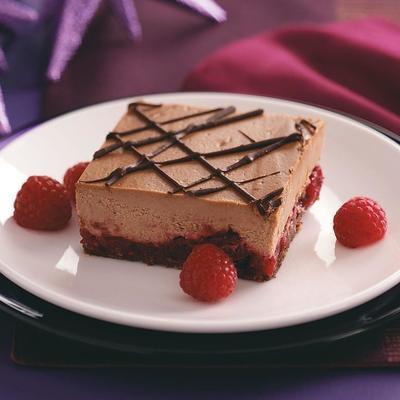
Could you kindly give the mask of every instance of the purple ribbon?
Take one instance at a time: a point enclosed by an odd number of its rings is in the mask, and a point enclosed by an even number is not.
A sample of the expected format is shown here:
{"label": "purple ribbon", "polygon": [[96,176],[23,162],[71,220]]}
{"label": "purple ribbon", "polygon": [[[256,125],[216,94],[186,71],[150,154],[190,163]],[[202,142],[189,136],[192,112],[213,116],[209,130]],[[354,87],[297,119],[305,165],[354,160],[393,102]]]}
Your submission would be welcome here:
{"label": "purple ribbon", "polygon": [[[62,11],[61,18],[47,73],[47,77],[51,80],[59,80],[67,64],[70,61],[81,44],[86,31],[101,3],[101,0],[65,0],[64,7]],[[118,17],[127,30],[132,40],[136,40],[141,38],[142,30],[136,9],[135,4],[133,0],[108,0],[111,4],[112,10]],[[218,22],[223,22],[226,18],[226,12],[212,0],[175,0],[178,2],[209,18]]]}
{"label": "purple ribbon", "polygon": [[[60,79],[61,75],[81,44],[87,29],[103,0],[64,0],[59,23],[47,72],[47,77],[54,81]],[[0,23],[5,25],[17,32],[22,22],[29,23],[36,22],[39,18],[38,11],[16,0],[0,0]],[[124,26],[132,40],[141,39],[142,31],[134,0],[108,0],[111,5],[112,10]],[[213,0],[175,0],[179,3],[217,22],[226,21],[226,12]],[[0,135],[7,135],[11,129],[6,113],[3,95],[0,87]],[[0,73],[7,69],[7,62],[0,43]]]}
{"label": "purple ribbon", "polygon": [[[29,23],[36,22],[39,17],[37,11],[22,3],[12,0],[1,0],[0,9],[0,24],[5,25],[14,31],[18,31],[19,26],[24,22]],[[0,136],[8,135],[11,131],[11,128],[7,117],[3,93],[0,86]],[[4,72],[7,68],[7,64],[5,54],[0,46],[0,73]]]}

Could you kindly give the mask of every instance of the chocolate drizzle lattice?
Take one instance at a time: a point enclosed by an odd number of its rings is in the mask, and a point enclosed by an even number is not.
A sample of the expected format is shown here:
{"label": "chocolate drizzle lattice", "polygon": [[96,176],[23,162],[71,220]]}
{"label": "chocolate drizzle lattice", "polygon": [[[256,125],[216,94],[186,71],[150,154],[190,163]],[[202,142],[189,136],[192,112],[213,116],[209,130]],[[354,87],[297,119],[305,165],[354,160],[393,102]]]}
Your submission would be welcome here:
{"label": "chocolate drizzle lattice", "polygon": [[[115,169],[107,176],[96,180],[86,181],[87,183],[104,182],[109,186],[128,174],[147,169],[152,169],[172,186],[170,193],[183,193],[199,197],[231,188],[249,204],[254,204],[262,215],[267,215],[281,205],[282,187],[260,198],[255,197],[241,186],[244,184],[277,174],[277,171],[243,181],[234,181],[227,175],[232,171],[242,167],[290,143],[297,142],[303,142],[302,127],[306,128],[312,135],[316,128],[309,121],[303,120],[295,124],[298,131],[285,136],[257,141],[240,132],[249,139],[250,143],[221,150],[203,153],[197,152],[193,150],[181,140],[193,133],[216,127],[230,124],[261,115],[264,111],[260,109],[240,114],[234,114],[235,107],[218,108],[203,111],[161,122],[156,122],[144,113],[140,107],[156,108],[163,105],[136,102],[129,105],[129,109],[140,120],[146,124],[142,127],[123,132],[110,132],[106,138],[116,142],[99,150],[94,155],[94,160],[118,149],[123,149],[132,152],[140,158],[136,163]],[[209,171],[208,175],[185,186],[177,181],[163,170],[163,166],[182,163],[189,161],[197,161]],[[212,158],[246,151],[252,151],[235,162],[222,169],[216,167],[208,161]],[[167,124],[205,115],[210,115],[205,121],[197,124],[190,123],[182,129],[170,132],[163,127]],[[182,157],[163,161],[155,161],[154,158],[173,146],[180,148],[186,155]],[[124,141],[122,137],[151,129],[158,132],[159,136],[150,137],[145,139]],[[194,187],[211,180],[216,177],[222,184],[216,187],[193,190]],[[165,142],[150,153],[146,154],[138,149],[143,146],[160,142]]]}

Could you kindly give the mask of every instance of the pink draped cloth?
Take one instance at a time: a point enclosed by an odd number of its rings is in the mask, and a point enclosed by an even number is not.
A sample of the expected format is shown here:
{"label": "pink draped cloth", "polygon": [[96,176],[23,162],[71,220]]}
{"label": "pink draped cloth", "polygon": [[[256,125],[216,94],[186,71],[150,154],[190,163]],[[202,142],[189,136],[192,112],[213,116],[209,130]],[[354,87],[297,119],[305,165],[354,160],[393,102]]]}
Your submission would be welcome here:
{"label": "pink draped cloth", "polygon": [[247,93],[286,98],[312,103],[346,112],[378,124],[400,135],[400,26],[382,20],[369,19],[365,20],[341,22],[323,25],[304,25],[292,26],[269,33],[264,33],[234,43],[225,47],[208,57],[189,74],[184,85],[185,90],[221,91]]}

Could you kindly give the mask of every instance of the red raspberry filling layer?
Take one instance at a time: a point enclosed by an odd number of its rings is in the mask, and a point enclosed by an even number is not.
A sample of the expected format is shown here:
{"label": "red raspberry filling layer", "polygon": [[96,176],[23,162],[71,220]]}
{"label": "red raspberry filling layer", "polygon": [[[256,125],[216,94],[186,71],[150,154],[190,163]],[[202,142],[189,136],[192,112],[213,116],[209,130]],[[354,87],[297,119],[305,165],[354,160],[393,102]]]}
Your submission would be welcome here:
{"label": "red raspberry filling layer", "polygon": [[319,198],[324,178],[322,170],[320,166],[316,166],[310,175],[310,180],[303,195],[293,209],[292,213],[287,222],[283,233],[276,249],[275,254],[266,259],[262,260],[261,267],[265,275],[271,278],[276,274],[278,268],[288,249],[290,243],[301,224],[301,217],[305,210],[312,206]]}
{"label": "red raspberry filling layer", "polygon": [[268,279],[269,279],[275,276],[285,256],[290,244],[301,225],[301,220],[305,209],[301,200],[300,199],[293,209],[291,215],[288,220],[277,246],[274,254],[267,258],[255,259],[254,263],[254,267],[260,271]]}

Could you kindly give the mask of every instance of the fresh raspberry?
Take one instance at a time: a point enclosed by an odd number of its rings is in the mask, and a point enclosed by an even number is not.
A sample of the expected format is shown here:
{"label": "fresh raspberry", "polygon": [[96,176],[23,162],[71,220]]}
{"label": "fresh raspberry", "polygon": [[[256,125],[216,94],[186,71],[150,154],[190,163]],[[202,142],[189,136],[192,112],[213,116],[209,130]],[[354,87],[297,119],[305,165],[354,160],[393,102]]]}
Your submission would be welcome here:
{"label": "fresh raspberry", "polygon": [[383,238],[387,229],[387,222],[385,212],[378,203],[371,199],[364,197],[354,197],[342,205],[336,213],[334,217],[334,231],[338,241],[347,247],[354,248],[367,245],[375,242]]}
{"label": "fresh raspberry", "polygon": [[310,176],[310,181],[306,188],[305,196],[302,200],[302,204],[306,209],[315,203],[315,201],[319,199],[321,189],[324,178],[322,170],[320,166],[316,166],[313,170]]}
{"label": "fresh raspberry", "polygon": [[83,172],[85,170],[89,163],[87,162],[81,162],[69,168],[65,173],[63,180],[64,185],[67,191],[68,196],[73,203],[75,204],[76,201],[75,196],[75,187],[76,183],[79,179]]}
{"label": "fresh raspberry", "polygon": [[63,228],[68,222],[71,216],[71,207],[65,187],[57,181],[47,176],[31,176],[22,186],[16,197],[14,204],[14,217],[17,223],[24,227],[39,230],[57,230]]}
{"label": "fresh raspberry", "polygon": [[215,302],[230,295],[236,286],[237,278],[237,273],[234,264],[230,258],[223,250],[212,244],[203,244],[195,247],[184,263],[183,268],[180,274],[180,285],[184,292],[201,301],[210,302]]}

